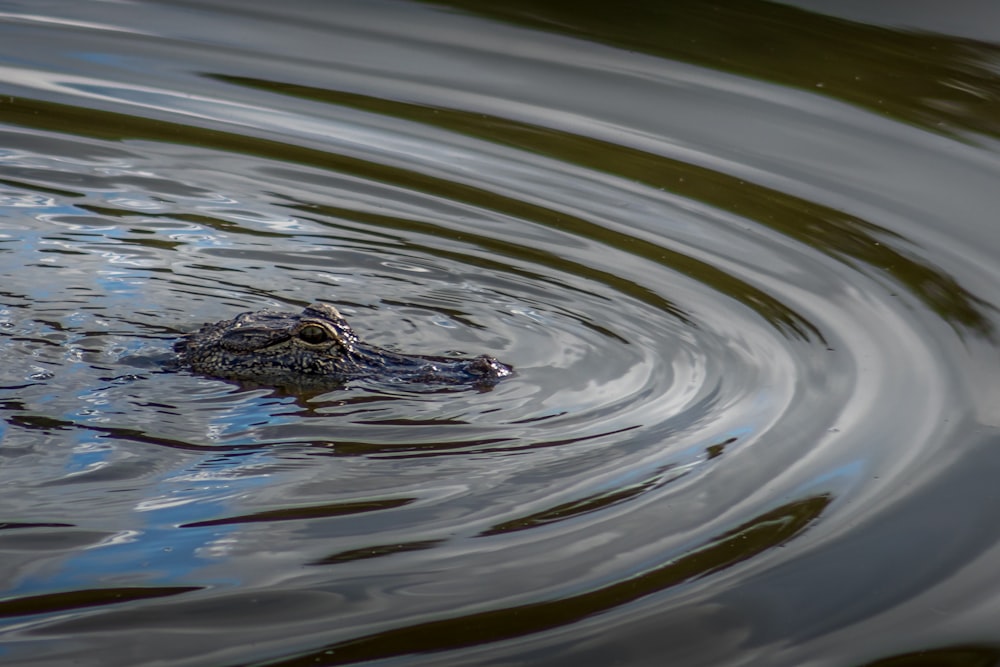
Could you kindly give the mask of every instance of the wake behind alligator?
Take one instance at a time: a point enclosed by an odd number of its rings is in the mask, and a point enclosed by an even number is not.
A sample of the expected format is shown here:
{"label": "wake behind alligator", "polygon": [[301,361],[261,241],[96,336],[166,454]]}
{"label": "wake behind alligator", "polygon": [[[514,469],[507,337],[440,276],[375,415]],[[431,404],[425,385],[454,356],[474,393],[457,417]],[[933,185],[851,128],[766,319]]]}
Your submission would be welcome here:
{"label": "wake behind alligator", "polygon": [[513,374],[512,368],[487,355],[470,358],[402,354],[363,342],[334,307],[328,304],[312,303],[300,313],[270,311],[246,312],[231,319],[205,325],[198,331],[189,334],[175,345],[180,363],[199,373],[220,378],[280,387],[333,387],[355,379],[369,379],[381,382],[404,382],[441,385],[465,385],[484,389]]}

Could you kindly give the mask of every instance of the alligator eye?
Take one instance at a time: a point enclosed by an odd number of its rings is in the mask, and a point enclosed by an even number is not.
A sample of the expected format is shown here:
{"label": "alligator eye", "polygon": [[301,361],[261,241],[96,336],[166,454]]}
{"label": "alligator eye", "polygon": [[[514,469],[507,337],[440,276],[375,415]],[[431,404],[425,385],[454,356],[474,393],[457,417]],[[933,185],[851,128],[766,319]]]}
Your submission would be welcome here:
{"label": "alligator eye", "polygon": [[300,339],[305,342],[311,344],[320,344],[326,342],[330,339],[329,333],[323,327],[316,325],[305,325],[297,334]]}

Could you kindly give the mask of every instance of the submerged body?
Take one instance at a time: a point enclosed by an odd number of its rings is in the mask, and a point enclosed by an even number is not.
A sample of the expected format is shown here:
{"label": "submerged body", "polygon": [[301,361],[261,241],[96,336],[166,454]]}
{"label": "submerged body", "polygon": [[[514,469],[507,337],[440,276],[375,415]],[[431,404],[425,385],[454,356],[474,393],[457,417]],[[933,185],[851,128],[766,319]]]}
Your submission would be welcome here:
{"label": "submerged body", "polygon": [[401,354],[362,342],[336,309],[329,304],[313,303],[300,313],[265,311],[243,313],[231,319],[205,325],[176,344],[175,349],[183,363],[196,372],[221,378],[277,386],[331,387],[355,379],[365,378],[385,382],[406,382],[487,387],[512,374],[510,367],[487,355],[469,358]]}

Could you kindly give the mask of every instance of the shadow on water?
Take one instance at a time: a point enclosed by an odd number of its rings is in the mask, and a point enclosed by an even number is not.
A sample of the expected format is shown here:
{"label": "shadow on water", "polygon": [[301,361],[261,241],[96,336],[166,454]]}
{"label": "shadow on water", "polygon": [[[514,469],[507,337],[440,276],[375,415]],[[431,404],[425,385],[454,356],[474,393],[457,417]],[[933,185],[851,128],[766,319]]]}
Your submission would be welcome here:
{"label": "shadow on water", "polygon": [[1000,648],[985,646],[954,646],[945,648],[935,648],[893,656],[867,663],[861,667],[994,667],[1000,663]]}
{"label": "shadow on water", "polygon": [[662,481],[662,476],[667,470],[659,470],[655,476],[640,483],[624,488],[596,494],[577,500],[561,504],[527,516],[520,517],[500,523],[481,533],[482,537],[535,528],[547,524],[601,510],[635,498],[657,487]]}
{"label": "shadow on water", "polygon": [[[605,437],[609,432],[566,440],[548,441],[526,445],[514,438],[467,439],[445,442],[408,442],[399,439],[389,443],[380,443],[345,440],[328,441],[320,440],[296,441],[285,439],[280,444],[309,447],[316,455],[346,457],[379,455],[415,457],[423,455],[434,456],[454,451],[467,451],[486,447],[493,451],[510,451],[557,446]],[[256,440],[231,444],[212,443],[206,444],[152,434],[140,429],[97,425],[27,413],[9,415],[4,420],[7,424],[42,434],[50,434],[56,431],[78,430],[97,434],[101,438],[163,447],[180,451],[231,454],[257,451],[268,443]],[[298,416],[322,416],[301,402],[299,397],[295,397],[298,405],[305,406]],[[238,523],[243,521],[223,519],[221,523]]]}
{"label": "shadow on water", "polygon": [[1000,57],[1000,46],[941,34],[903,31],[848,21],[765,0],[724,0],[708,3],[692,0],[665,3],[654,0],[631,0],[621,3],[555,1],[540,3],[524,0],[494,4],[479,0],[436,0],[427,4],[447,7],[520,26],[555,33],[815,92],[884,114],[898,120],[953,137],[964,131],[1000,137],[1000,78],[993,63]]}
{"label": "shadow on water", "polygon": [[376,545],[339,552],[312,562],[311,565],[332,565],[393,555],[397,554],[431,549],[445,542],[447,540],[432,539],[418,541]]}
{"label": "shadow on water", "polygon": [[119,587],[83,590],[21,597],[0,601],[0,618],[17,617],[55,613],[94,607],[123,604],[140,600],[168,597],[201,590],[201,587],[176,587]]}
{"label": "shadow on water", "polygon": [[295,521],[307,519],[335,517],[398,508],[416,502],[417,498],[396,498],[388,499],[296,507],[289,507],[252,513],[238,516],[204,520],[182,524],[181,528],[230,525],[244,523],[268,523],[276,521]]}
{"label": "shadow on water", "polygon": [[462,648],[520,637],[570,624],[728,568],[785,544],[799,535],[823,513],[833,499],[828,495],[818,495],[777,507],[703,543],[674,560],[628,579],[585,593],[554,601],[542,602],[471,614],[394,629],[330,645],[318,651],[290,659],[264,663],[272,666],[291,667],[320,664],[336,665]]}

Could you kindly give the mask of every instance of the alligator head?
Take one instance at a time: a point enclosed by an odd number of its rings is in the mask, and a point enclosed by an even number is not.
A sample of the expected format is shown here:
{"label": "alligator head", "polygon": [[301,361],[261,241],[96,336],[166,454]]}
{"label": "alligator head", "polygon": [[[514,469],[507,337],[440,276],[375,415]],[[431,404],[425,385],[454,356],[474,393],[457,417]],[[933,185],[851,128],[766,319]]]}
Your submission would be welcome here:
{"label": "alligator head", "polygon": [[313,303],[300,313],[265,311],[243,313],[232,319],[204,325],[199,331],[189,334],[175,345],[180,361],[196,372],[216,377],[273,386],[333,387],[353,379],[373,379],[380,382],[401,382],[488,387],[513,373],[512,368],[487,355],[469,358],[401,354],[362,342],[338,311],[331,304]]}

